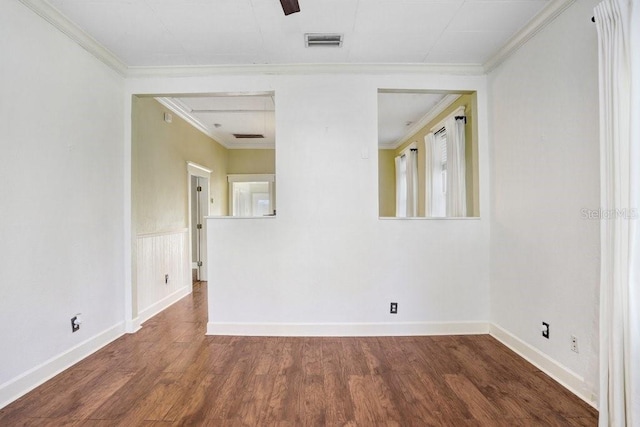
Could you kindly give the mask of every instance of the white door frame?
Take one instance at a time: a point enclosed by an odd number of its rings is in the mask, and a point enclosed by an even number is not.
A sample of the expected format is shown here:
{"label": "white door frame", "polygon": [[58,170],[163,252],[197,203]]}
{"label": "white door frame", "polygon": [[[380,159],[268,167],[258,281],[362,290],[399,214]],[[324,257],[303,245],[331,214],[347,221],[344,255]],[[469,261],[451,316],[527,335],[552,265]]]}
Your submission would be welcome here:
{"label": "white door frame", "polygon": [[[192,190],[191,181],[192,177],[203,178],[207,180],[205,202],[201,208],[205,217],[209,215],[209,202],[210,198],[209,194],[211,170],[203,166],[193,162],[187,161],[187,181],[188,207],[189,237],[189,263],[191,272],[193,259],[193,240],[192,208]],[[199,271],[199,275],[198,280],[207,280],[208,271],[207,266],[207,252],[206,229],[206,221],[203,221],[203,226],[201,246],[201,257],[202,265]]]}

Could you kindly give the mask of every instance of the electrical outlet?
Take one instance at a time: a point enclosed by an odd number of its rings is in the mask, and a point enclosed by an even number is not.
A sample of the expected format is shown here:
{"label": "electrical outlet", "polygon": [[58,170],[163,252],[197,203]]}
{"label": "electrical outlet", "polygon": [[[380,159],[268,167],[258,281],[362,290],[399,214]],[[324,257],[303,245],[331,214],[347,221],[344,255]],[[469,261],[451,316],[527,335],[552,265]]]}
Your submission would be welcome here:
{"label": "electrical outlet", "polygon": [[390,305],[390,313],[393,314],[397,314],[398,312],[398,303],[396,302],[391,302]]}
{"label": "electrical outlet", "polygon": [[576,336],[575,335],[571,335],[571,345],[570,347],[572,352],[579,353],[578,348],[578,340]]}
{"label": "electrical outlet", "polygon": [[71,318],[71,323],[72,333],[75,332],[77,332],[80,328],[81,321],[79,317],[81,315],[79,314],[78,314]]}
{"label": "electrical outlet", "polygon": [[164,280],[165,278],[165,284],[168,284],[169,278],[169,274],[165,274]]}
{"label": "electrical outlet", "polygon": [[547,339],[549,339],[550,333],[550,327],[549,323],[545,322],[542,322],[542,336]]}

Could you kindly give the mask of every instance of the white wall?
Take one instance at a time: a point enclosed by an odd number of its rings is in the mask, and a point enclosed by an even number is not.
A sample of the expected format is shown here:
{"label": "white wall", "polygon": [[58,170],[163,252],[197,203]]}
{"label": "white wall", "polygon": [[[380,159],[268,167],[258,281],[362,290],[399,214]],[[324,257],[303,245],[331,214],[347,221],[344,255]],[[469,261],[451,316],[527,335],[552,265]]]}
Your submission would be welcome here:
{"label": "white wall", "polygon": [[[578,392],[588,400],[597,392],[597,340],[599,261],[599,222],[582,219],[581,208],[597,209],[599,205],[598,76],[596,27],[590,20],[596,0],[579,0],[514,55],[489,75],[491,146],[491,320],[511,336],[536,349],[576,374]],[[550,340],[544,339],[539,329],[542,321],[550,322]],[[570,351],[570,335],[578,336],[579,354]]]}
{"label": "white wall", "polygon": [[[123,331],[123,187],[123,81],[105,66],[16,0],[3,0],[0,4],[0,131],[0,304],[0,407],[35,384]],[[71,334],[70,318],[78,312],[83,313],[85,321],[78,332]]]}
{"label": "white wall", "polygon": [[[489,76],[492,138],[492,183],[489,187],[486,77],[426,74],[213,75],[209,76],[132,78],[123,80],[15,0],[0,2],[0,125],[3,166],[0,170],[0,335],[4,345],[0,357],[0,406],[57,370],[123,332],[122,319],[132,321],[130,241],[122,237],[131,231],[130,181],[131,143],[130,102],[132,94],[150,94],[276,91],[278,217],[266,219],[210,219],[209,333],[378,334],[484,332],[489,319],[505,332],[584,378],[584,394],[595,391],[597,332],[598,223],[581,220],[581,208],[598,208],[597,89],[595,29],[589,21],[595,0],[579,1]],[[379,220],[377,202],[377,88],[478,90],[481,220]],[[80,311],[86,319],[79,333],[71,334],[69,318]],[[543,319],[551,323],[551,341],[541,340],[537,327]],[[573,333],[580,339],[580,354],[570,353],[568,337]],[[399,315],[391,316],[388,312],[390,301],[399,302]]]}
{"label": "white wall", "polygon": [[[356,333],[389,334],[441,332],[486,332],[489,315],[489,260],[486,104],[485,77],[418,74],[364,75],[330,73],[326,74],[278,76],[274,75],[128,79],[127,84],[129,94],[234,92],[275,90],[276,102],[276,177],[278,184],[278,217],[268,219],[212,219],[208,221],[210,274],[209,333],[241,333],[352,334]],[[483,218],[472,220],[379,220],[377,202],[377,88],[477,90],[479,107],[481,179]],[[390,301],[399,302],[399,315],[391,316],[388,310]]]}
{"label": "white wall", "polygon": [[192,278],[191,265],[189,258],[189,233],[188,228],[180,231],[145,234],[138,234],[137,239],[136,252],[138,317],[141,323],[152,317],[192,291],[191,282]]}

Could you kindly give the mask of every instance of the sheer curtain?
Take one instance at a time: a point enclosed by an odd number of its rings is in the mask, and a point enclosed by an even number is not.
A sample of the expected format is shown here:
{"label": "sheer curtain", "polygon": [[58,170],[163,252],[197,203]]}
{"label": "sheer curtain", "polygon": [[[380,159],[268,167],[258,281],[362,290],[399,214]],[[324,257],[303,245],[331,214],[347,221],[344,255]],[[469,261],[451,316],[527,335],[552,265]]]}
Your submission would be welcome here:
{"label": "sheer curtain", "polygon": [[465,147],[465,122],[464,118],[449,117],[445,122],[445,126],[447,138],[447,173],[446,210],[447,216],[454,217],[466,216],[467,212],[466,205],[466,190]]}
{"label": "sheer curtain", "polygon": [[405,153],[406,161],[406,183],[407,194],[406,217],[416,217],[418,213],[418,174],[417,153],[417,149],[410,149]]}
{"label": "sheer curtain", "polygon": [[630,250],[631,265],[630,278],[630,324],[636,327],[632,330],[631,355],[631,360],[637,362],[631,366],[630,373],[632,379],[631,394],[633,403],[631,409],[633,422],[640,423],[640,362],[640,311],[640,53],[640,7],[637,1],[632,4],[630,15],[630,35],[629,52],[635,52],[631,57],[630,69],[631,81],[631,97],[630,156],[632,160],[630,178],[631,205],[637,214],[631,225],[630,236],[631,241]]}
{"label": "sheer curtain", "polygon": [[406,158],[403,156],[396,156],[395,159],[396,185],[396,217],[407,217],[406,205],[407,207],[406,197],[407,193],[406,184]]}
{"label": "sheer curtain", "polygon": [[425,216],[428,217],[434,216],[433,208],[434,206],[434,190],[433,177],[435,170],[434,160],[435,146],[435,137],[433,132],[429,132],[424,138],[425,144]]}
{"label": "sheer curtain", "polygon": [[640,182],[640,111],[638,104],[640,97],[638,59],[640,44],[638,38],[638,8],[630,0],[603,0],[594,10],[598,36],[600,93],[600,146],[601,202],[603,211],[608,213],[601,221],[600,345],[600,426],[640,426],[640,301],[640,231],[638,225]]}
{"label": "sheer curtain", "polygon": [[407,149],[402,155],[395,157],[396,177],[396,217],[415,217],[418,213],[418,176],[417,149]]}

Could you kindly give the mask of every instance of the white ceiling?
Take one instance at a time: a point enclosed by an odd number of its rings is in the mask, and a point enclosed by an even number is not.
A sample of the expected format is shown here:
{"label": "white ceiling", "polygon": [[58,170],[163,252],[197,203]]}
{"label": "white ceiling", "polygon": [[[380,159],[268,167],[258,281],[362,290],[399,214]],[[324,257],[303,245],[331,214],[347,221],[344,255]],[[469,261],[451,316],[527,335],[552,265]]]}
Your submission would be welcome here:
{"label": "white ceiling", "polygon": [[[48,0],[51,4],[129,66],[166,66],[244,64],[389,63],[439,63],[482,64],[500,49],[513,35],[542,10],[549,0],[299,0],[301,12],[284,16],[279,0]],[[344,33],[344,42],[341,48],[305,48],[303,34],[315,32]]]}
{"label": "white ceiling", "polygon": [[451,103],[444,104],[445,94],[410,92],[379,92],[378,97],[378,145],[385,148],[396,148],[409,137],[423,127],[427,123],[422,123],[424,118],[434,115],[432,111],[437,108],[441,111]]}
{"label": "white ceiling", "polygon": [[[563,2],[559,0],[299,0],[301,12],[284,16],[279,0],[45,0],[128,67],[161,67],[269,64],[444,64],[482,65],[488,62],[522,29],[548,6],[548,10]],[[273,147],[275,142],[273,106],[273,96],[233,98],[216,96],[181,98],[163,98],[163,103],[229,148]],[[396,146],[411,128],[406,122],[418,122],[443,95],[388,94],[379,98],[379,144],[388,147]],[[342,47],[305,48],[304,33],[339,33],[345,35]],[[236,140],[230,133],[262,133],[266,138],[259,140]],[[197,110],[232,110],[246,110],[242,112],[206,112]]]}
{"label": "white ceiling", "polygon": [[[228,148],[275,148],[275,103],[273,93],[264,94],[222,94],[202,96],[189,96],[157,98],[161,103]],[[247,139],[234,137],[234,134],[259,134],[265,137]]]}

